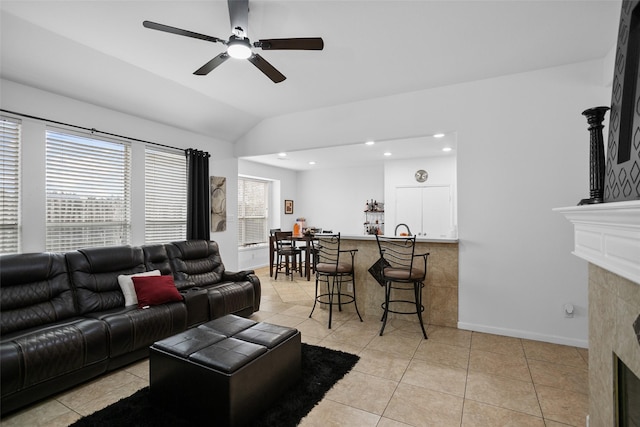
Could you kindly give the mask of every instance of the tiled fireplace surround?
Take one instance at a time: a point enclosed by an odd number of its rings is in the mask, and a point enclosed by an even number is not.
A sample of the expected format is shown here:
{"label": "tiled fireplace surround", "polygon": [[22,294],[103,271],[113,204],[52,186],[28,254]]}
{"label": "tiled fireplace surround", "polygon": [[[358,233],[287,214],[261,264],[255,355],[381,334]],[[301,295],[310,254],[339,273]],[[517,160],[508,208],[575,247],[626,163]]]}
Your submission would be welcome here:
{"label": "tiled fireplace surround", "polygon": [[640,314],[640,201],[630,201],[556,209],[574,224],[575,238],[575,249],[573,253],[589,262],[589,427],[616,426],[617,401],[616,388],[616,356],[621,359],[636,376],[640,377],[640,344],[633,325]]}

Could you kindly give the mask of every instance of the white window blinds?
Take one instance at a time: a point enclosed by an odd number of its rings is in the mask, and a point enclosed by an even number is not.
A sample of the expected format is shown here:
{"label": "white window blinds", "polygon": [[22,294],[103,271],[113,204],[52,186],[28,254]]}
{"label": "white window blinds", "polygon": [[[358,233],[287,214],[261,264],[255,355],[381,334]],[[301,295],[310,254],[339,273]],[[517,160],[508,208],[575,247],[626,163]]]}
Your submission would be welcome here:
{"label": "white window blinds", "polygon": [[186,157],[183,152],[169,151],[147,146],[145,150],[145,240],[146,244],[157,243],[164,243],[186,239],[187,203]]}
{"label": "white window blinds", "polygon": [[238,177],[238,241],[239,246],[247,246],[268,242],[268,237],[267,229],[268,223],[268,196],[269,182],[260,180]]}
{"label": "white window blinds", "polygon": [[46,133],[46,250],[51,251],[65,251],[86,247],[130,244],[130,211],[131,151],[129,143],[96,138],[92,135],[81,135],[65,131],[48,129]]}
{"label": "white window blinds", "polygon": [[17,253],[20,249],[20,241],[19,222],[20,214],[19,210],[20,204],[19,196],[20,176],[19,160],[20,148],[20,122],[14,119],[4,117],[0,117],[0,204],[0,254]]}

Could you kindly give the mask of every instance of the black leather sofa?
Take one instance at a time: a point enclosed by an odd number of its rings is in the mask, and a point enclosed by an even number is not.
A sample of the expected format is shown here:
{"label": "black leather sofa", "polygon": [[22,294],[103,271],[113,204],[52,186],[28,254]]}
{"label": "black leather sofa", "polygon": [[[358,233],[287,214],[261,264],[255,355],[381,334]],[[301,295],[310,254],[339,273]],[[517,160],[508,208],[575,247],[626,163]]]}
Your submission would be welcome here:
{"label": "black leather sofa", "polygon": [[[193,240],[168,244],[137,247],[125,246],[83,249],[66,253],[37,253],[0,256],[0,368],[1,416],[107,372],[148,356],[150,344],[207,321],[229,314],[247,317],[259,310],[261,291],[259,280],[252,271],[226,272],[216,241]],[[172,275],[182,300],[141,308],[125,305],[125,298],[118,282],[118,277],[157,269],[164,275]]]}

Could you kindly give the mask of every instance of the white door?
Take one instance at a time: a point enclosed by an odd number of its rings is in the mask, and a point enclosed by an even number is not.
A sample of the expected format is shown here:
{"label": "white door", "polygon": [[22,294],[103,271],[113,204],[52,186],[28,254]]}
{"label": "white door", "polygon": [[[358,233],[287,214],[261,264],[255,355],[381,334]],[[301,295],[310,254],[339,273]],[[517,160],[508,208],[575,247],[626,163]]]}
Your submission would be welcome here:
{"label": "white door", "polygon": [[[411,236],[422,232],[422,189],[419,187],[401,187],[396,189],[396,224],[387,224],[386,230],[386,234],[393,235],[397,224],[406,224],[410,229]],[[398,234],[408,231],[403,226],[397,229]]]}
{"label": "white door", "polygon": [[447,237],[452,227],[452,215],[450,195],[450,189],[448,186],[424,187],[422,193],[422,233],[428,237]]}

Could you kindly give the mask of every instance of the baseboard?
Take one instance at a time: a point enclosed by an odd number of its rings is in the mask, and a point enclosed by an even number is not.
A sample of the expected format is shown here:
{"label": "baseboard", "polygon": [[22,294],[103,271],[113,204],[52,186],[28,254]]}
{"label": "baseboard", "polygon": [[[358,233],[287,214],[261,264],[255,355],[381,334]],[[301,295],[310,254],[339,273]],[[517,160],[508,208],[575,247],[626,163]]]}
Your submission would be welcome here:
{"label": "baseboard", "polygon": [[245,266],[239,270],[256,270],[270,266],[267,264],[268,265],[260,264],[255,264],[257,265],[249,266]]}
{"label": "baseboard", "polygon": [[458,329],[487,333],[504,336],[526,339],[570,346],[584,348],[588,348],[588,340],[584,340],[553,335],[540,334],[529,331],[516,330],[512,329],[489,326],[463,322],[458,322]]}

